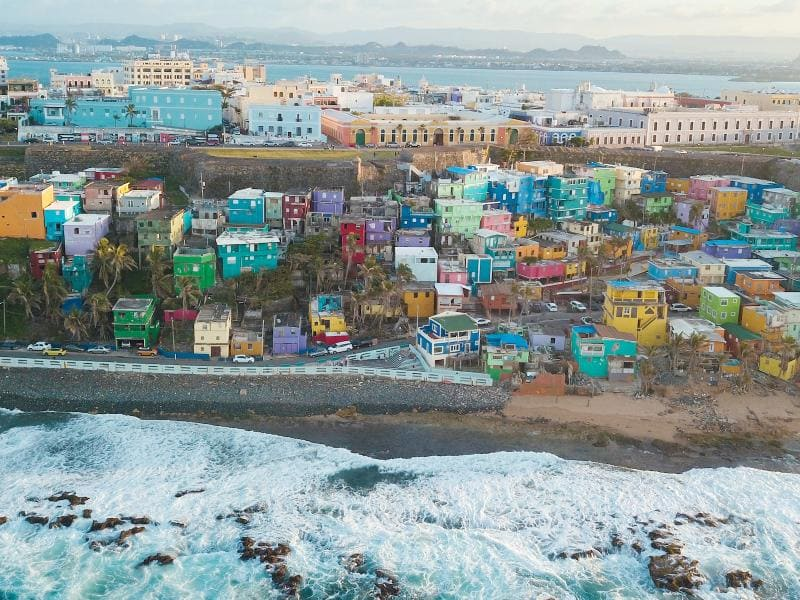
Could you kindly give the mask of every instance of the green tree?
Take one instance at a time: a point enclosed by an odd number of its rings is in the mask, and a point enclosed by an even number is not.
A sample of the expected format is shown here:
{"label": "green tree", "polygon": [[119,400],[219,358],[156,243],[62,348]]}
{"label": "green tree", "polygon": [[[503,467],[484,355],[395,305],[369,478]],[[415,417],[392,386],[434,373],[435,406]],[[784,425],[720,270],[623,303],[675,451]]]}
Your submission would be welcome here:
{"label": "green tree", "polygon": [[64,280],[58,272],[55,263],[48,263],[45,267],[42,279],[42,295],[44,302],[44,311],[46,316],[54,321],[60,316],[62,304],[68,293]]}
{"label": "green tree", "polygon": [[88,331],[86,314],[79,310],[73,308],[64,318],[63,324],[66,332],[69,333],[74,341],[79,341],[87,337]]}
{"label": "green tree", "polygon": [[77,102],[73,95],[67,94],[64,104],[65,114],[65,123],[70,126],[72,122],[72,116],[75,111],[77,107]]}
{"label": "green tree", "polygon": [[27,319],[31,320],[35,312],[39,310],[41,306],[41,301],[37,283],[29,274],[25,274],[15,279],[8,297],[8,301],[13,304],[21,306]]}
{"label": "green tree", "polygon": [[346,258],[345,285],[347,283],[352,267],[352,263],[358,247],[358,238],[356,234],[351,233],[346,236],[345,244]]}
{"label": "green tree", "polygon": [[101,339],[105,339],[105,335],[109,328],[112,306],[106,294],[101,292],[97,292],[89,296],[85,308],[88,314],[89,324],[99,332]]}
{"label": "green tree", "polygon": [[129,103],[125,108],[125,114],[128,119],[129,128],[134,126],[134,120],[137,115],[137,108],[133,103]]}
{"label": "green tree", "polygon": [[187,277],[178,277],[176,282],[178,290],[177,297],[181,302],[184,312],[190,308],[198,305],[202,296],[201,292],[198,287],[195,279]]}
{"label": "green tree", "polygon": [[136,269],[136,262],[130,255],[127,245],[123,244],[119,244],[115,245],[106,238],[102,238],[95,253],[94,264],[97,271],[103,283],[106,287],[106,295],[109,296],[124,272]]}
{"label": "green tree", "polygon": [[172,293],[172,280],[171,265],[165,254],[164,247],[158,246],[152,246],[149,251],[145,259],[150,273],[151,290],[153,295],[160,300],[170,297]]}

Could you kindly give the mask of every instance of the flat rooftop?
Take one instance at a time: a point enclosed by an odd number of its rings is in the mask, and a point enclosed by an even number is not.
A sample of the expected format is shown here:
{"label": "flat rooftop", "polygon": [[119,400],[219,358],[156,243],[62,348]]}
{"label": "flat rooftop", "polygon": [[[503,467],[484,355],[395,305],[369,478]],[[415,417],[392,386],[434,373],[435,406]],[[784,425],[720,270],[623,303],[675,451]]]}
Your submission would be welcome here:
{"label": "flat rooftop", "polygon": [[115,304],[112,310],[117,311],[117,310],[124,311],[146,311],[154,302],[152,298],[119,298]]}

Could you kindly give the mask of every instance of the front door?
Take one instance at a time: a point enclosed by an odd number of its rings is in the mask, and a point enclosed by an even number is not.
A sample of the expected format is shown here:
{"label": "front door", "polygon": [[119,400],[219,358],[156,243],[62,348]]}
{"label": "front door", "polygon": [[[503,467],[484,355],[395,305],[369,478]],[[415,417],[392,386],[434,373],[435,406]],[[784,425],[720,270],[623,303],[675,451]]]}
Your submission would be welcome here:
{"label": "front door", "polygon": [[433,140],[433,146],[444,146],[444,133],[442,129],[436,129],[434,133]]}
{"label": "front door", "polygon": [[363,129],[356,131],[356,135],[355,142],[356,146],[365,146],[366,144],[366,136],[365,131]]}

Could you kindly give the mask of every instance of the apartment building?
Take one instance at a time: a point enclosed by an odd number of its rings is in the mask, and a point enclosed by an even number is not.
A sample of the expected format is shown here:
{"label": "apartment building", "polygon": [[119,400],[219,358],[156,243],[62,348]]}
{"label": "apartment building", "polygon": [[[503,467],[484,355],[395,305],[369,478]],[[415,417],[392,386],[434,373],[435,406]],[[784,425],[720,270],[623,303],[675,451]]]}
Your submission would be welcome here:
{"label": "apartment building", "polygon": [[190,85],[192,81],[193,63],[191,59],[185,58],[164,58],[156,56],[145,59],[137,59],[126,61],[122,68],[125,85],[138,86],[178,87]]}

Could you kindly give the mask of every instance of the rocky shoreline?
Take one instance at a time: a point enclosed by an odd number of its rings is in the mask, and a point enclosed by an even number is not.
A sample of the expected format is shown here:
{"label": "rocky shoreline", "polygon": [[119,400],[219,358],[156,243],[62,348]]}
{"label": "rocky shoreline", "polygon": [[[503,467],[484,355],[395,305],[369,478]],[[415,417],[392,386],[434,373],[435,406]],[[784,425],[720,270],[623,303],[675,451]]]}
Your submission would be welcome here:
{"label": "rocky shoreline", "polygon": [[258,415],[285,417],[324,415],[355,409],[358,413],[372,415],[417,411],[442,411],[455,413],[498,412],[510,398],[504,389],[433,383],[394,381],[385,379],[345,376],[310,377],[298,376],[247,377],[113,373],[86,370],[0,369],[0,407],[28,411],[51,411],[117,413],[150,416],[179,413],[212,414],[231,417],[244,417]]}

